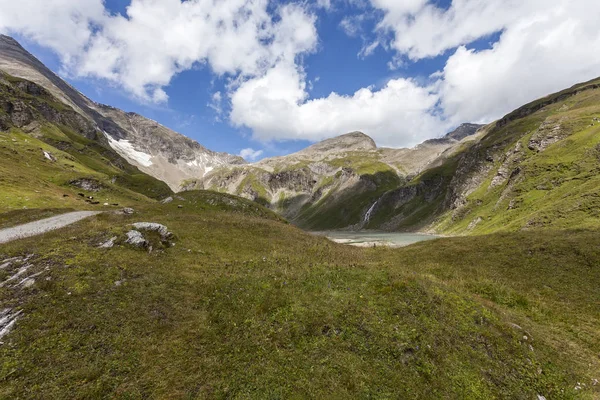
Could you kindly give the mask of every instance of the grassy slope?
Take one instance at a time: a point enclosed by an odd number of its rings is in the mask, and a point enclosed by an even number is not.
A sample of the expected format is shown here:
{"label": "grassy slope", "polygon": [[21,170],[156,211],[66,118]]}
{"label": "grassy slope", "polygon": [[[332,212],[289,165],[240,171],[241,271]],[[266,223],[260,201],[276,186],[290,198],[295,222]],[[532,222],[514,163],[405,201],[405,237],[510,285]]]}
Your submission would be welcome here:
{"label": "grassy slope", "polygon": [[[137,180],[137,175],[126,175],[123,171],[113,166],[97,153],[91,153],[82,145],[81,153],[74,156],[45,143],[42,138],[35,138],[18,130],[12,130],[8,132],[0,132],[0,156],[3,160],[0,164],[0,213],[26,208],[30,209],[63,208],[102,208],[102,205],[93,206],[84,202],[78,193],[94,196],[96,201],[125,205],[151,201],[148,197],[119,185],[120,179]],[[88,192],[68,183],[78,178],[90,178],[98,180],[104,188],[98,192]],[[156,183],[159,192],[166,196],[170,191],[160,183]],[[42,149],[52,154],[58,160],[54,162],[45,158]],[[146,175],[140,174],[142,184],[148,180]],[[150,184],[148,192],[155,191]],[[53,132],[54,136],[59,132],[56,128]],[[111,182],[116,177],[115,184]]]}
{"label": "grassy slope", "polygon": [[[98,141],[88,139],[76,132],[86,124],[73,110],[58,101],[43,89],[38,89],[40,94],[34,96],[18,88],[27,82],[0,72],[0,99],[11,103],[18,104],[18,108],[30,114],[35,122],[28,129],[28,133],[16,128],[0,132],[0,214],[0,225],[5,226],[48,214],[58,213],[62,210],[90,208],[96,209],[104,206],[86,203],[79,193],[92,197],[101,203],[117,203],[121,206],[150,202],[154,199],[161,199],[173,193],[166,184],[139,171],[111,149],[103,146]],[[89,192],[73,186],[68,183],[79,178],[95,179],[104,187],[98,192]],[[71,126],[51,122],[45,118],[49,115],[54,115],[53,119],[63,121]],[[11,127],[11,119],[6,110],[0,110],[5,118],[5,122]],[[56,162],[45,158],[44,151],[54,155]]]}
{"label": "grassy slope", "polygon": [[[524,159],[510,168],[520,167],[521,171],[515,182],[507,183],[495,188],[488,188],[502,161],[497,162],[482,185],[468,197],[468,204],[458,217],[448,213],[438,227],[445,233],[465,233],[470,222],[477,218],[483,219],[470,233],[479,234],[505,230],[517,230],[527,227],[544,227],[557,229],[572,228],[597,228],[600,224],[600,200],[597,195],[600,184],[600,124],[593,121],[593,117],[600,117],[600,88],[580,92],[576,95],[551,104],[524,118],[516,119],[503,126],[492,131],[483,142],[488,149],[500,143],[503,144],[498,153],[509,152],[520,141]],[[559,122],[566,137],[540,153],[528,149],[529,140],[543,121]],[[528,106],[536,107],[541,100]],[[556,96],[566,95],[562,92]]]}
{"label": "grassy slope", "polygon": [[[600,239],[596,232],[530,232],[479,237],[476,244],[469,238],[444,239],[395,250],[350,248],[307,235],[253,203],[213,193],[187,193],[170,204],[140,206],[135,216],[107,214],[37,239],[24,240],[0,248],[3,256],[37,253],[34,263],[50,266],[34,287],[15,294],[9,288],[0,289],[0,300],[6,306],[20,306],[25,314],[0,349],[0,398],[33,398],[42,393],[47,397],[198,398],[534,398],[538,393],[553,399],[593,396],[592,380],[600,376],[599,291]],[[129,223],[148,220],[166,224],[176,236],[176,246],[148,253],[123,246],[98,250],[97,243],[126,230]],[[578,381],[587,385],[581,392],[573,390]]]}

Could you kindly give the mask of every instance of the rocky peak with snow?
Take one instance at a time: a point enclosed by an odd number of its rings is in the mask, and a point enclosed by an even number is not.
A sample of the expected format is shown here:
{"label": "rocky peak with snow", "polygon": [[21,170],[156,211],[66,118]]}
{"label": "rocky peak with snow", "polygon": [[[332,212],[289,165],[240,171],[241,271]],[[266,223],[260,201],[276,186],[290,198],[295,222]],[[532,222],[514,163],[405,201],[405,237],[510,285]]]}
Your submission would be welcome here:
{"label": "rocky peak with snow", "polygon": [[217,167],[244,164],[244,160],[238,156],[210,151],[198,143],[156,122],[140,115],[97,103],[91,100],[64,81],[26,50],[14,39],[0,34],[0,70],[10,75],[31,81],[46,89],[57,99],[77,112],[91,123],[92,131],[85,136],[94,138],[109,146],[142,171],[167,183],[173,190],[178,191],[185,180],[202,177]]}

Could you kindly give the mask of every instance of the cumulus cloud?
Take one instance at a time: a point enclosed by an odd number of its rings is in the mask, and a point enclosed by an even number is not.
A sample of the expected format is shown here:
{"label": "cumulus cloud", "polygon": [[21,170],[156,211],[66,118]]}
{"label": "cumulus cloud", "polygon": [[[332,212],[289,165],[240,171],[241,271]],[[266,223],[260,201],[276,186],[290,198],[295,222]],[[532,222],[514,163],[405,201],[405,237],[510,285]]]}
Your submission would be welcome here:
{"label": "cumulus cloud", "polygon": [[366,132],[373,136],[380,145],[394,146],[399,144],[414,145],[430,137],[431,133],[448,127],[433,111],[438,100],[430,88],[422,87],[411,79],[399,79],[391,80],[382,89],[364,88],[347,97],[332,92],[327,98],[308,99],[304,74],[295,65],[281,64],[267,72],[263,77],[246,81],[232,94],[232,104],[231,119],[236,126],[246,125],[253,130],[255,138],[264,141],[274,140],[283,138],[290,139],[318,140],[355,130]]}
{"label": "cumulus cloud", "polygon": [[207,64],[218,75],[228,74],[244,77],[259,75],[281,59],[292,59],[299,54],[313,50],[318,42],[313,16],[300,6],[292,4],[277,7],[273,13],[268,10],[270,4],[268,0],[194,0],[190,1],[170,0],[132,0],[125,15],[109,15],[101,0],[70,1],[66,0],[24,0],[25,4],[8,0],[0,0],[0,32],[21,33],[57,52],[70,72],[80,76],[87,76],[105,79],[121,86],[140,99],[157,102],[166,101],[168,97],[163,89],[177,73],[191,68],[196,63]]}
{"label": "cumulus cloud", "polygon": [[[158,103],[168,101],[168,84],[175,75],[199,64],[208,66],[217,77],[226,77],[226,90],[215,93],[207,106],[235,126],[251,128],[254,139],[265,141],[299,139],[313,141],[360,129],[373,137],[380,146],[409,146],[431,137],[438,136],[462,122],[488,122],[535,98],[597,76],[600,69],[600,31],[597,24],[600,2],[592,0],[454,0],[448,8],[441,8],[432,0],[344,0],[344,4],[353,4],[372,18],[380,17],[370,41],[366,41],[359,57],[369,57],[380,44],[389,51],[389,68],[402,68],[418,60],[444,55],[447,59],[443,68],[426,81],[407,78],[391,79],[381,87],[365,87],[348,96],[333,92],[323,98],[311,98],[304,56],[317,50],[319,43],[314,12],[320,8],[335,12],[340,10],[333,1],[279,3],[269,0],[132,0],[125,15],[109,14],[101,0],[0,0],[0,33],[21,33],[61,55],[64,68],[73,74],[104,79],[123,88],[139,99]],[[357,39],[365,40],[365,29],[360,27],[363,17],[346,15],[339,27]],[[474,48],[474,41],[497,40],[488,49]],[[365,2],[371,3],[371,10],[363,10]]]}
{"label": "cumulus cloud", "polygon": [[258,159],[263,153],[263,151],[261,150],[255,150],[251,148],[245,148],[240,151],[239,156],[249,161],[254,161]]}
{"label": "cumulus cloud", "polygon": [[[600,14],[600,3],[592,0],[557,0],[550,2],[543,0],[454,0],[449,8],[444,10],[425,0],[398,2],[391,0],[371,0],[372,5],[386,12],[377,29],[392,31],[391,47],[397,52],[396,56],[415,60],[435,56],[450,51],[450,55],[443,70],[435,76],[441,108],[448,119],[455,124],[466,121],[488,122],[533,99],[598,76],[600,69],[600,54],[594,50],[600,47],[600,33],[596,16]],[[499,39],[491,48],[478,51],[468,46],[474,41],[499,32]]]}

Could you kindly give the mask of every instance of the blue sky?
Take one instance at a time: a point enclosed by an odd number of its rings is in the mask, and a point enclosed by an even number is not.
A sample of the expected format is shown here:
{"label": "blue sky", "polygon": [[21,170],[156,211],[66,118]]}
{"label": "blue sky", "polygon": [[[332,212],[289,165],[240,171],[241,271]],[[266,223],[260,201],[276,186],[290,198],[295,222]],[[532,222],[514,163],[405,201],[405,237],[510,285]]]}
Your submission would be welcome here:
{"label": "blue sky", "polygon": [[[6,0],[0,0],[6,18],[0,17],[0,31],[12,35],[44,63],[93,100],[147,116],[199,142],[212,150],[238,154],[244,149],[253,148],[258,158],[292,153],[315,141],[360,129],[374,138],[379,145],[395,147],[411,146],[431,137],[439,136],[463,122],[490,122],[529,100],[595,76],[600,67],[600,57],[587,55],[581,66],[568,62],[598,45],[600,36],[589,10],[600,7],[593,1],[571,0],[567,9],[559,0],[550,5],[539,0],[478,2],[473,0],[459,2],[415,0],[321,0],[317,2],[250,0],[194,0],[182,3],[178,0],[84,0],[68,6],[57,0],[38,0],[39,21],[24,22],[20,15],[32,11]],[[212,25],[204,21],[222,18]],[[565,27],[564,20],[575,22]],[[250,39],[248,32],[258,32]]]}

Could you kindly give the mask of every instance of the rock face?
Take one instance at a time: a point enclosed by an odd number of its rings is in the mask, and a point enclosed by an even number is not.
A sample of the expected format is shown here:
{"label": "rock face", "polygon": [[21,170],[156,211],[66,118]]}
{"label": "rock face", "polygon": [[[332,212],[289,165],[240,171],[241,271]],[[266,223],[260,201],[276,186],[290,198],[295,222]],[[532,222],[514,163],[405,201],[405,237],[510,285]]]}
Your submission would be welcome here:
{"label": "rock face", "polygon": [[[64,119],[78,120],[79,133],[90,139],[96,139],[109,146],[129,162],[144,172],[167,183],[175,191],[179,190],[183,180],[201,177],[216,168],[228,165],[236,165],[246,163],[241,157],[210,151],[198,143],[151,120],[134,113],[128,113],[121,110],[94,102],[72,87],[47,68],[13,39],[0,34],[0,70],[12,76],[28,80],[20,83],[20,89],[34,96],[43,96],[52,97],[71,108],[72,112],[58,113],[51,107],[40,105],[39,110],[46,113],[47,120],[62,123]],[[12,126],[23,127],[35,120],[35,116],[21,102],[11,102],[4,98],[0,98],[0,109],[11,116],[9,122],[0,118],[0,131]]]}
{"label": "rock face", "polygon": [[[348,228],[359,229],[377,224],[371,216],[375,215],[378,207],[372,208],[373,204],[386,193],[402,187],[404,183],[428,169],[440,164],[454,153],[465,141],[476,140],[477,125],[468,124],[462,127],[459,133],[453,132],[442,138],[425,142],[411,149],[378,148],[372,138],[361,132],[353,132],[320,142],[291,155],[266,159],[253,164],[238,166],[227,166],[216,169],[202,178],[190,182],[186,189],[202,188],[235,194],[258,202],[274,210],[295,223],[307,229],[335,229]],[[369,212],[369,218],[364,217]]]}

